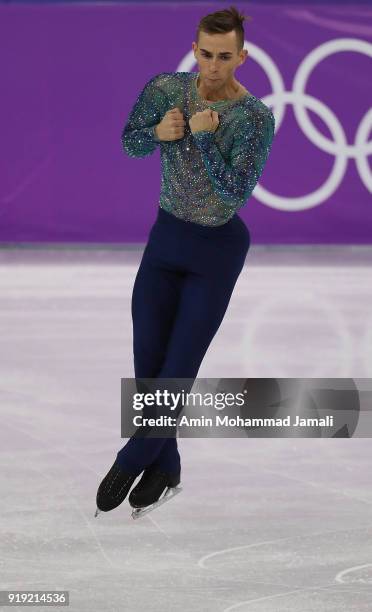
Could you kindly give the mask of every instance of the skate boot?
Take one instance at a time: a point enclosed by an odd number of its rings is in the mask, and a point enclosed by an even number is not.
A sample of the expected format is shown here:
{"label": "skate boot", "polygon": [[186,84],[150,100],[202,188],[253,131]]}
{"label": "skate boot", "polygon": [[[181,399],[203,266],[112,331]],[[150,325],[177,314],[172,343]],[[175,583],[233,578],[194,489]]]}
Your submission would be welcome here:
{"label": "skate boot", "polygon": [[109,471],[100,484],[97,493],[96,499],[97,509],[94,517],[96,517],[100,511],[107,512],[119,506],[124,500],[138,475],[129,473],[121,468],[116,459]]}
{"label": "skate boot", "polygon": [[180,482],[180,471],[176,474],[170,474],[163,471],[154,464],[145,469],[141,479],[131,492],[129,496],[129,503],[134,509],[132,513],[133,519],[139,518],[169,500],[183,489],[178,486]]}

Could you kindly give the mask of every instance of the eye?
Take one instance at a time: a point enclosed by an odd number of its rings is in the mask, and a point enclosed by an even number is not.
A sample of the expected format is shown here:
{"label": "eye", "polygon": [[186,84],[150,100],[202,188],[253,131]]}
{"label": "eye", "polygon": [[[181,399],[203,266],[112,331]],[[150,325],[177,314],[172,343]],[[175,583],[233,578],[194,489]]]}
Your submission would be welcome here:
{"label": "eye", "polygon": [[[227,61],[231,58],[228,56],[220,56],[222,60]],[[211,56],[206,54],[207,53],[202,53],[202,56],[208,59],[210,59]]]}

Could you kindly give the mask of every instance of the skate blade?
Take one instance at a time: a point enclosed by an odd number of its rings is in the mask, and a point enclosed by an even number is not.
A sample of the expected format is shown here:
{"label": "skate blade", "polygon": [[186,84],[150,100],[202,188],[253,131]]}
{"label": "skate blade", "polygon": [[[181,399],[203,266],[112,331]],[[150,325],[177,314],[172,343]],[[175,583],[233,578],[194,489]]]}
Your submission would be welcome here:
{"label": "skate blade", "polygon": [[137,519],[152,511],[161,505],[169,501],[176,495],[182,491],[182,487],[178,486],[174,487],[169,487],[161,498],[152,504],[144,508],[134,508],[131,515],[133,519]]}

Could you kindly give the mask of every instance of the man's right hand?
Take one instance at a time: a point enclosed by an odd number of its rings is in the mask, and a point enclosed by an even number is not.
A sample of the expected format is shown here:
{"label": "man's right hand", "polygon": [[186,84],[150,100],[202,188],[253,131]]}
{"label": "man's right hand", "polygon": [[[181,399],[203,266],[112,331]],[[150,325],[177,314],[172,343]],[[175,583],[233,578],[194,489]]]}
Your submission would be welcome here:
{"label": "man's right hand", "polygon": [[164,141],[172,141],[177,140],[183,138],[184,134],[184,129],[185,123],[183,115],[179,109],[176,107],[168,111],[167,111],[162,120],[155,128],[155,133],[159,140]]}

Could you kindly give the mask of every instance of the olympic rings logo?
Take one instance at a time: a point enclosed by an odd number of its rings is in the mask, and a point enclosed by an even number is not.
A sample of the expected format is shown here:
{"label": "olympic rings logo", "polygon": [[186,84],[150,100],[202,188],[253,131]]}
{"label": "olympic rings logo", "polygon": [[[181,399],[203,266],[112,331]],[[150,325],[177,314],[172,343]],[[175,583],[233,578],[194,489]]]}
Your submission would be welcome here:
{"label": "olympic rings logo", "polygon": [[[313,144],[323,151],[335,157],[334,164],[328,177],[322,185],[314,191],[299,197],[284,197],[274,194],[257,184],[253,192],[254,196],[263,203],[275,209],[291,211],[305,210],[319,205],[332,196],[339,186],[346,171],[348,159],[354,159],[361,180],[368,191],[372,194],[372,176],[367,157],[372,153],[372,141],[368,141],[368,136],[372,126],[372,108],[369,109],[359,123],[353,144],[348,144],[344,130],[340,122],[331,109],[318,99],[306,93],[305,88],[312,70],[325,58],[337,52],[354,51],[372,57],[372,44],[359,39],[347,38],[339,38],[319,45],[303,59],[294,77],[292,91],[285,91],[284,82],[277,66],[266,52],[250,42],[245,41],[244,46],[249,52],[250,56],[266,71],[273,93],[261,99],[266,105],[272,107],[276,122],[276,133],[284,118],[285,105],[292,104],[296,119],[303,132]],[[323,120],[332,135],[333,140],[327,138],[312,124],[306,109],[310,109]],[[179,64],[176,71],[190,71],[196,63],[193,51],[190,51]]]}

